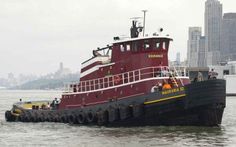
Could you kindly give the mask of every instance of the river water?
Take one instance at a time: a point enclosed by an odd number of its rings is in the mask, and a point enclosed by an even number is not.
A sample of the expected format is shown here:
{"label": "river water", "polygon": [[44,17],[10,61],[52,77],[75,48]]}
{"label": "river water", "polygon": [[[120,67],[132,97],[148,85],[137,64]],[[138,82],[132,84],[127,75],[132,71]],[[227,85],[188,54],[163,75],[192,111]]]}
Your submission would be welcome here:
{"label": "river water", "polygon": [[164,126],[150,127],[113,128],[100,127],[96,126],[85,126],[73,125],[58,123],[32,123],[10,122],[6,122],[4,116],[5,110],[10,109],[13,103],[19,101],[19,97],[23,99],[23,101],[28,100],[45,100],[52,99],[55,97],[60,97],[61,92],[55,91],[16,91],[0,90],[0,147],[11,146],[27,146],[31,147],[44,146],[63,146],[93,147],[127,147],[160,146],[236,146],[236,97],[227,97],[227,105],[225,110],[221,127],[188,127],[176,126],[168,127]]}

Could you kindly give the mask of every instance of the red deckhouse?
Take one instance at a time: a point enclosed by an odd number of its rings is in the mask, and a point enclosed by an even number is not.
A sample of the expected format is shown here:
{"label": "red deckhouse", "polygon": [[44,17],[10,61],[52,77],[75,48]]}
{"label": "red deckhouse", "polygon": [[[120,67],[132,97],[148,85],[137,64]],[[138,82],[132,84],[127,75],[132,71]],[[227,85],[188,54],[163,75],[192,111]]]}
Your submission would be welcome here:
{"label": "red deckhouse", "polygon": [[[172,39],[167,36],[161,36],[155,33],[151,36],[140,37],[139,34],[143,28],[136,26],[136,21],[133,21],[133,24],[131,28],[131,38],[121,39],[118,37],[114,37],[114,43],[103,48],[92,51],[94,56],[90,59],[82,63],[81,76],[80,82],[78,83],[69,84],[66,90],[62,96],[61,102],[58,109],[76,108],[105,103],[108,102],[143,95],[150,93],[153,86],[158,83],[163,83],[163,80],[168,79],[170,75],[175,75],[175,79],[179,86],[183,86],[189,82],[189,78],[185,76],[185,72],[176,71],[175,68],[168,68],[168,56],[169,46]],[[104,53],[100,55],[99,50]]]}

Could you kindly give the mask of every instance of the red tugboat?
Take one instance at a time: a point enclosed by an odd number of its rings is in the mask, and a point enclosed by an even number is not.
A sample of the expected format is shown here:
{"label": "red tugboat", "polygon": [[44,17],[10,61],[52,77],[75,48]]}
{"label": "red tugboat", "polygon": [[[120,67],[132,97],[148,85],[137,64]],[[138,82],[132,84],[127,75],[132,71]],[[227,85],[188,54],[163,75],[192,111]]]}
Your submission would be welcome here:
{"label": "red tugboat", "polygon": [[216,126],[221,124],[222,117],[225,106],[225,81],[217,79],[207,80],[201,80],[197,82],[190,83],[189,77],[186,76],[186,69],[177,70],[173,67],[168,67],[168,57],[169,45],[172,39],[167,36],[161,36],[157,34],[150,36],[139,36],[144,28],[137,26],[137,21],[133,20],[131,30],[131,38],[125,39],[121,39],[118,37],[114,37],[114,43],[104,48],[99,48],[93,51],[93,57],[82,63],[81,76],[80,82],[68,84],[59,102],[55,99],[50,107],[45,107],[49,102],[21,102],[14,104],[12,110],[5,112],[6,121],[38,122],[45,122],[43,121],[83,124],[94,124],[112,126],[132,126],[155,125],[189,125]]}

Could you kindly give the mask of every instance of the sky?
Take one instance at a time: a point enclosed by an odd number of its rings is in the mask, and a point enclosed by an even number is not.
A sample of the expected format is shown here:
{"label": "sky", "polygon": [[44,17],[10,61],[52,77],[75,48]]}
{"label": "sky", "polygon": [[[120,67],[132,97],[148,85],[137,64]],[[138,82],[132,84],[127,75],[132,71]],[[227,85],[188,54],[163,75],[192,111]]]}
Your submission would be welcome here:
{"label": "sky", "polygon": [[[159,28],[164,28],[164,33],[169,34],[174,40],[169,51],[169,58],[175,61],[176,53],[180,51],[182,60],[186,59],[187,49],[188,27],[193,26],[204,27],[204,8],[205,0],[98,0],[100,1],[92,0],[0,0],[0,77],[7,77],[7,73],[21,74],[30,74],[41,75],[56,71],[59,67],[59,63],[63,62],[65,67],[69,68],[73,71],[79,71],[81,63],[92,56],[92,51],[98,47],[103,47],[113,42],[113,36],[128,36],[132,17],[143,17],[141,10],[148,10],[146,17],[146,33],[151,34],[158,31]],[[231,12],[236,12],[236,0],[221,0],[224,13]]]}

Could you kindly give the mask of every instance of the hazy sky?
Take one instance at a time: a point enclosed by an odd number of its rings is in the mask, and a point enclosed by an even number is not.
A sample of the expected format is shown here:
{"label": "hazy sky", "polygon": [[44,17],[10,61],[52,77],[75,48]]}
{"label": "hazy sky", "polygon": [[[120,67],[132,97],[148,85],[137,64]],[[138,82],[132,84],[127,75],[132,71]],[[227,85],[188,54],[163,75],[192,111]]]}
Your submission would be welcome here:
{"label": "hazy sky", "polygon": [[[174,60],[177,52],[181,52],[181,59],[186,59],[188,30],[189,26],[204,26],[204,6],[205,0],[0,0],[0,77],[6,77],[9,72],[15,73],[34,74],[39,75],[55,71],[59,66],[59,62],[63,62],[64,66],[78,72],[81,62],[92,56],[91,52],[98,47],[103,47],[112,42],[113,36],[125,35],[129,35],[129,31],[131,23],[130,18],[137,16],[143,16],[141,10],[146,9],[148,10],[146,21],[146,32],[149,33],[157,32],[158,28],[163,27],[166,34],[170,34],[174,40],[169,53],[170,60]],[[236,12],[236,0],[221,0],[224,12]]]}

